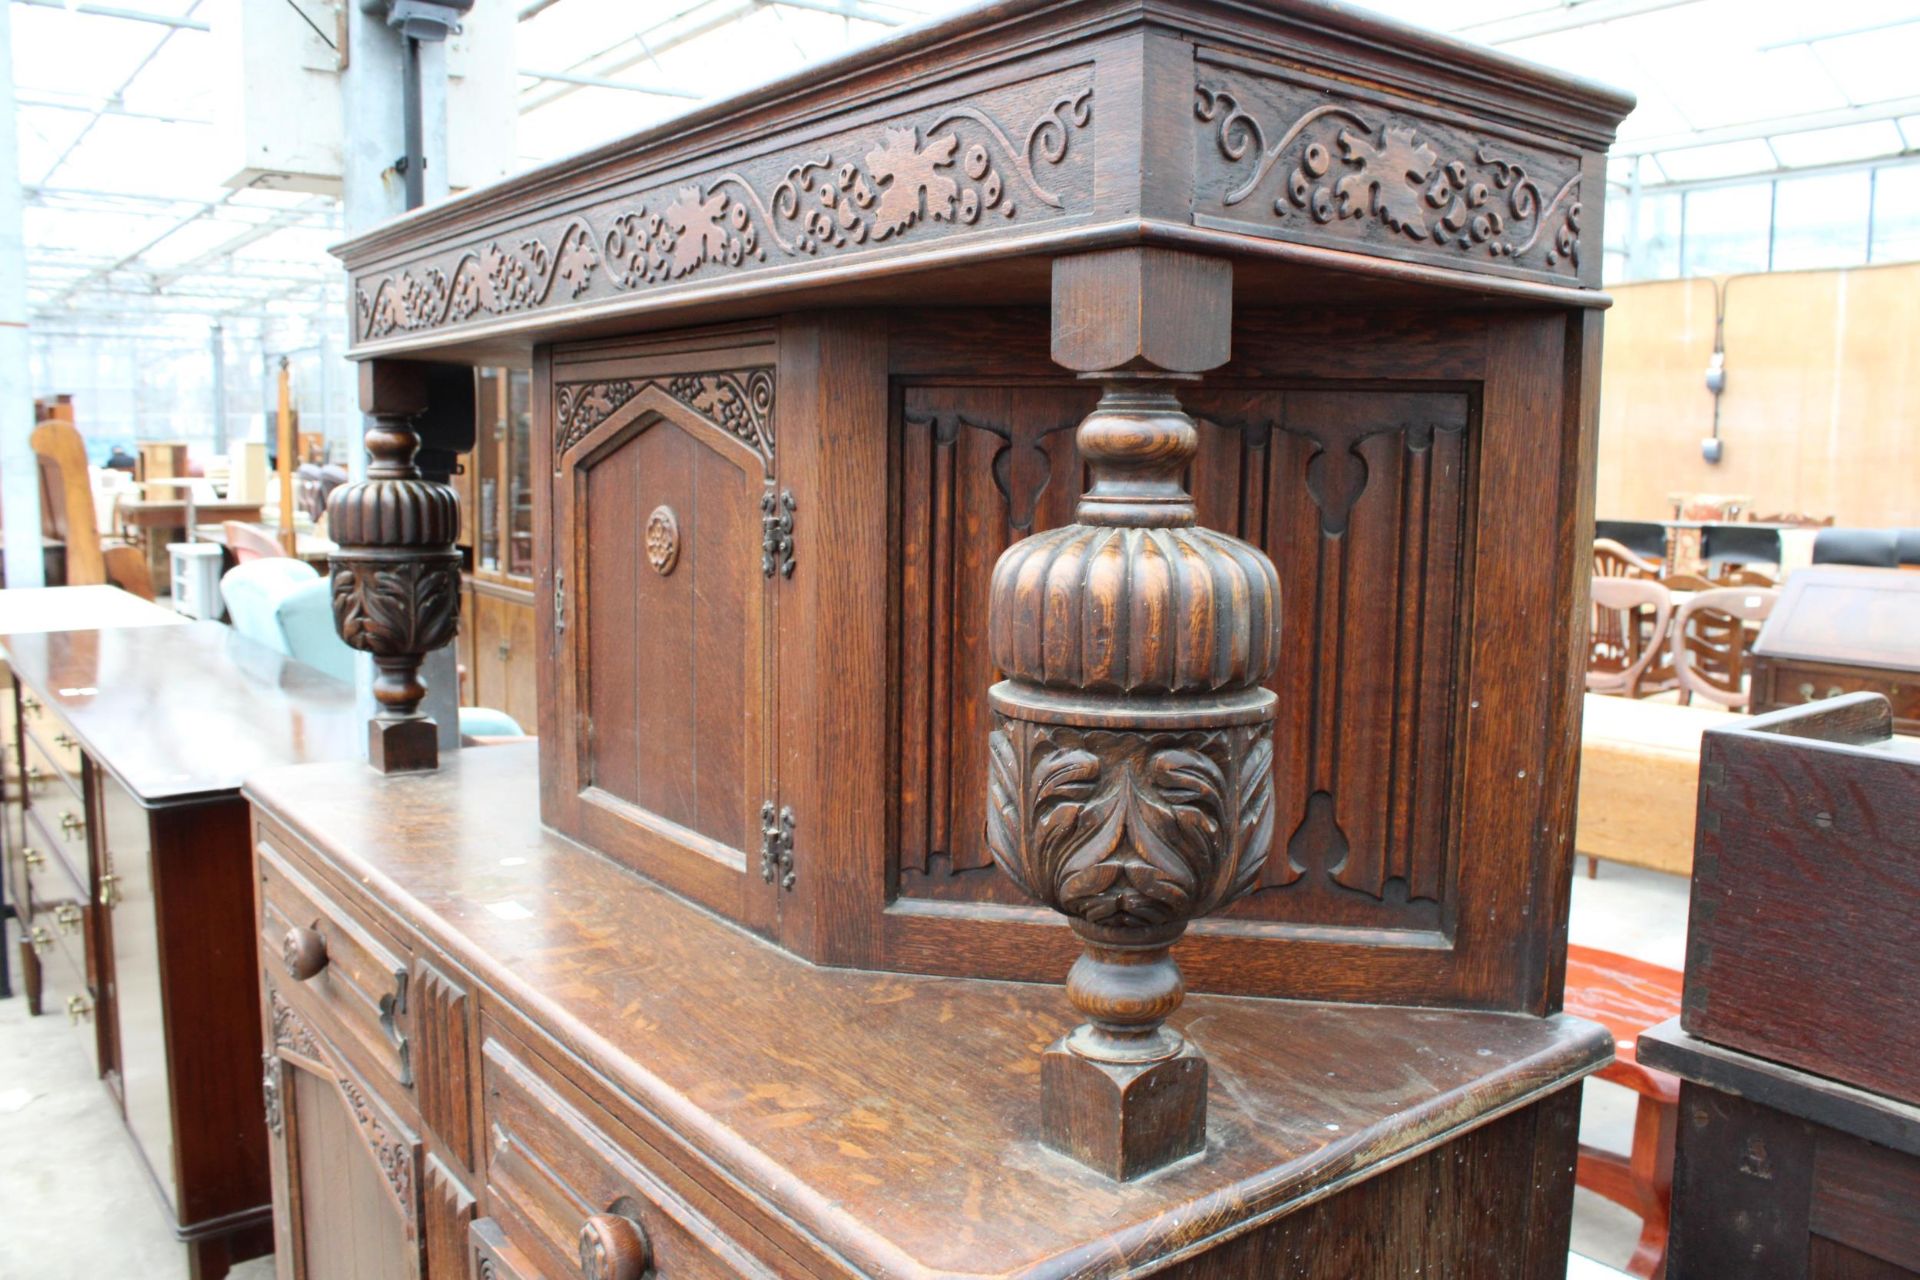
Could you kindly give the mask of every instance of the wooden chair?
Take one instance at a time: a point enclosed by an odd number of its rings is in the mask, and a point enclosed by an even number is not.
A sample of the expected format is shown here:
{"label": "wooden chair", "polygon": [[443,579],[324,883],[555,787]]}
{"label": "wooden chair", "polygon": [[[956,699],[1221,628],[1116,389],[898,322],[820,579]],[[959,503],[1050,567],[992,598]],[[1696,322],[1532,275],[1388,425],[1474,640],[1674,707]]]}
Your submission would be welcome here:
{"label": "wooden chair", "polygon": [[227,547],[236,564],[245,564],[258,559],[282,557],[287,554],[276,537],[258,526],[240,521],[225,521],[223,527]]}
{"label": "wooden chair", "polygon": [[1631,1152],[1625,1156],[1586,1144],[1579,1146],[1575,1183],[1634,1212],[1643,1220],[1642,1233],[1626,1269],[1636,1277],[1653,1278],[1665,1275],[1680,1083],[1674,1075],[1639,1064],[1635,1045],[1641,1032],[1679,1013],[1682,973],[1597,949],[1569,945],[1563,1008],[1566,1012],[1604,1024],[1615,1038],[1615,1060],[1594,1077],[1620,1085],[1639,1095]]}
{"label": "wooden chair", "polygon": [[1598,578],[1639,578],[1654,579],[1659,577],[1659,565],[1638,555],[1622,544],[1601,537],[1593,542],[1593,577]]}
{"label": "wooden chair", "polygon": [[1742,567],[1732,569],[1712,580],[1711,586],[1720,588],[1753,587],[1772,589],[1780,585],[1778,580],[1771,575],[1755,569]]}
{"label": "wooden chair", "polygon": [[[1678,678],[1673,661],[1670,637],[1671,619],[1666,630],[1656,630],[1651,612],[1643,609],[1637,616],[1642,643],[1652,647],[1654,655],[1638,682],[1637,695],[1642,697],[1678,688]],[[1676,597],[1715,589],[1721,584],[1697,574],[1685,573],[1669,573],[1659,580]],[[1676,611],[1680,602],[1677,598],[1674,603]]]}
{"label": "wooden chair", "polygon": [[43,529],[66,545],[65,585],[113,585],[151,602],[155,597],[150,572],[143,551],[118,540],[103,540],[99,532],[83,439],[69,420],[53,417],[38,423],[29,440],[40,465],[43,505]]}
{"label": "wooden chair", "polygon": [[1653,637],[1664,636],[1673,608],[1672,595],[1660,582],[1634,577],[1596,577],[1592,583],[1590,650],[1586,682],[1588,691],[1638,697],[1640,678],[1658,654],[1660,645],[1644,640],[1643,611],[1650,615],[1645,624]]}
{"label": "wooden chair", "polygon": [[1746,683],[1747,653],[1752,642],[1749,624],[1764,621],[1778,599],[1779,591],[1765,588],[1718,588],[1689,597],[1675,616],[1672,631],[1672,657],[1683,703],[1689,704],[1694,694],[1735,709],[1744,709],[1750,699]]}

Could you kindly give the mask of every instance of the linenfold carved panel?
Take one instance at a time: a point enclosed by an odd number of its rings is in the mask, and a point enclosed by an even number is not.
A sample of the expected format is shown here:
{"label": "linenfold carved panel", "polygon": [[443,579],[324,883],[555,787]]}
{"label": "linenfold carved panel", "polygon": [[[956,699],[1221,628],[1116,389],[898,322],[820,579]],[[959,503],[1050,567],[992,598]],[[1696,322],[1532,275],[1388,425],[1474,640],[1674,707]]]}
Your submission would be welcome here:
{"label": "linenfold carved panel", "polygon": [[[1185,397],[1203,431],[1191,483],[1202,523],[1253,541],[1272,557],[1281,576],[1283,651],[1272,686],[1281,699],[1274,746],[1273,845],[1253,892],[1224,913],[1246,919],[1444,930],[1452,881],[1458,618],[1468,607],[1472,474],[1469,397],[1463,392],[1403,392],[1202,385]],[[1092,406],[1093,393],[1080,387],[904,387],[897,456],[898,756],[899,795],[896,893],[907,897],[1018,904],[1023,896],[993,864],[983,835],[988,782],[985,691],[997,677],[985,655],[985,592],[997,555],[1017,537],[1069,521],[1082,479],[1071,430]]]}
{"label": "linenfold carved panel", "polygon": [[1197,129],[1195,223],[1274,238],[1409,255],[1453,267],[1505,266],[1564,283],[1577,280],[1583,251],[1581,157],[1573,150],[1485,135],[1457,119],[1345,95],[1310,77],[1287,78],[1244,61],[1200,50],[1192,115]]}
{"label": "linenfold carved panel", "polygon": [[355,336],[358,341],[429,331],[482,319],[795,264],[996,226],[1025,225],[1082,211],[1092,190],[1093,87],[1090,67],[1081,66],[803,142],[789,141],[757,158],[653,185],[626,188],[581,207],[389,270],[355,277]]}

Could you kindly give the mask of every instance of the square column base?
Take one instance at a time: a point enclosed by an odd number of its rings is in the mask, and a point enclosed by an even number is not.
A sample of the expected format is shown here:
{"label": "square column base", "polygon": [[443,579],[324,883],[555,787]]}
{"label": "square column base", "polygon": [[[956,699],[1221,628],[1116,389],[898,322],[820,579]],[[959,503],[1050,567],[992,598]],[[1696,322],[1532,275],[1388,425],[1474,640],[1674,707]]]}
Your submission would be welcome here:
{"label": "square column base", "polygon": [[1191,1042],[1170,1058],[1143,1064],[1121,1064],[1096,1061],[1072,1052],[1065,1037],[1046,1049],[1042,1063],[1042,1142],[1117,1181],[1126,1181],[1205,1150],[1208,1064]]}
{"label": "square column base", "polygon": [[399,720],[369,720],[368,761],[378,771],[386,774],[435,770],[438,766],[438,735],[436,723],[430,718],[421,717]]}

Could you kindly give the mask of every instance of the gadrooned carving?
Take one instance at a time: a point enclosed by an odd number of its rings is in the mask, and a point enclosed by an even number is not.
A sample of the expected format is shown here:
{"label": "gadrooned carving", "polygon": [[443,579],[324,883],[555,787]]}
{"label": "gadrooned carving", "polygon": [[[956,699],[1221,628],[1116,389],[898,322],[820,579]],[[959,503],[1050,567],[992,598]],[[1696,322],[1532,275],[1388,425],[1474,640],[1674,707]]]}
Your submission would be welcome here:
{"label": "gadrooned carving", "polygon": [[1073,151],[1073,138],[1092,124],[1092,87],[1061,92],[1012,134],[993,107],[959,103],[901,119],[822,148],[798,149],[763,178],[732,168],[574,215],[554,231],[507,244],[495,239],[459,255],[450,267],[418,264],[355,286],[356,329],[364,341],[581,299],[604,267],[605,289],[624,293],[669,284],[710,272],[748,269],[884,244],[933,222],[958,230],[994,218],[1012,222],[1028,204],[1064,211],[1066,199],[1041,171],[1060,167]]}
{"label": "gadrooned carving", "polygon": [[1578,164],[1563,158],[1548,195],[1533,171],[1542,162],[1505,152],[1482,140],[1463,144],[1427,123],[1368,105],[1320,101],[1272,133],[1235,91],[1203,82],[1196,84],[1195,116],[1212,129],[1219,154],[1231,164],[1253,159],[1253,169],[1221,196],[1221,207],[1232,210],[1262,190],[1276,169],[1286,174],[1267,208],[1275,219],[1301,219],[1322,231],[1351,234],[1375,222],[1406,242],[1456,254],[1479,252],[1490,258],[1573,275],[1580,262],[1581,178]]}

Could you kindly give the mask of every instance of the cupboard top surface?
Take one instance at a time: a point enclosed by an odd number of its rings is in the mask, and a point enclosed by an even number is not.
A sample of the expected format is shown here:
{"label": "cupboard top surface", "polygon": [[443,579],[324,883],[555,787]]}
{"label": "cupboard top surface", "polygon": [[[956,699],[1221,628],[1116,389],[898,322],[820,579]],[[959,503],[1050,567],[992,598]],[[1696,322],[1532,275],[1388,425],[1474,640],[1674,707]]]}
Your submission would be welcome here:
{"label": "cupboard top surface", "polygon": [[1599,300],[1602,156],[1631,98],[1492,52],[1319,0],[1067,0],[1008,0],[978,7],[610,143],[393,221],[336,249],[352,276],[355,355],[423,353],[480,363],[543,342],[769,312],[774,293],[783,307],[1043,301],[1051,256],[1117,245],[1163,243],[1293,272],[1292,288],[1322,287],[1333,277],[1371,276],[1391,300],[1508,297],[1590,305]]}
{"label": "cupboard top surface", "polygon": [[438,773],[382,777],[358,764],[268,770],[250,778],[246,793],[513,1006],[525,1012],[707,1159],[762,1193],[824,1243],[872,1274],[1078,1275],[1090,1267],[1165,1258],[1331,1187],[1350,1171],[1411,1153],[1469,1121],[1482,1122],[1603,1064],[1611,1050],[1604,1029],[1570,1018],[1191,996],[1177,1019],[1213,1063],[1209,1153],[1134,1184],[1115,1184],[1037,1143],[1037,1051],[1066,1030],[1071,1011],[1057,987],[819,968],[762,943],[538,825],[536,749],[529,744],[462,751]]}
{"label": "cupboard top surface", "polygon": [[93,760],[112,771],[146,805],[237,789],[248,773],[261,766],[357,757],[365,731],[351,687],[246,638],[220,623],[198,622],[185,625],[14,635],[1,640],[15,676],[69,725]]}

